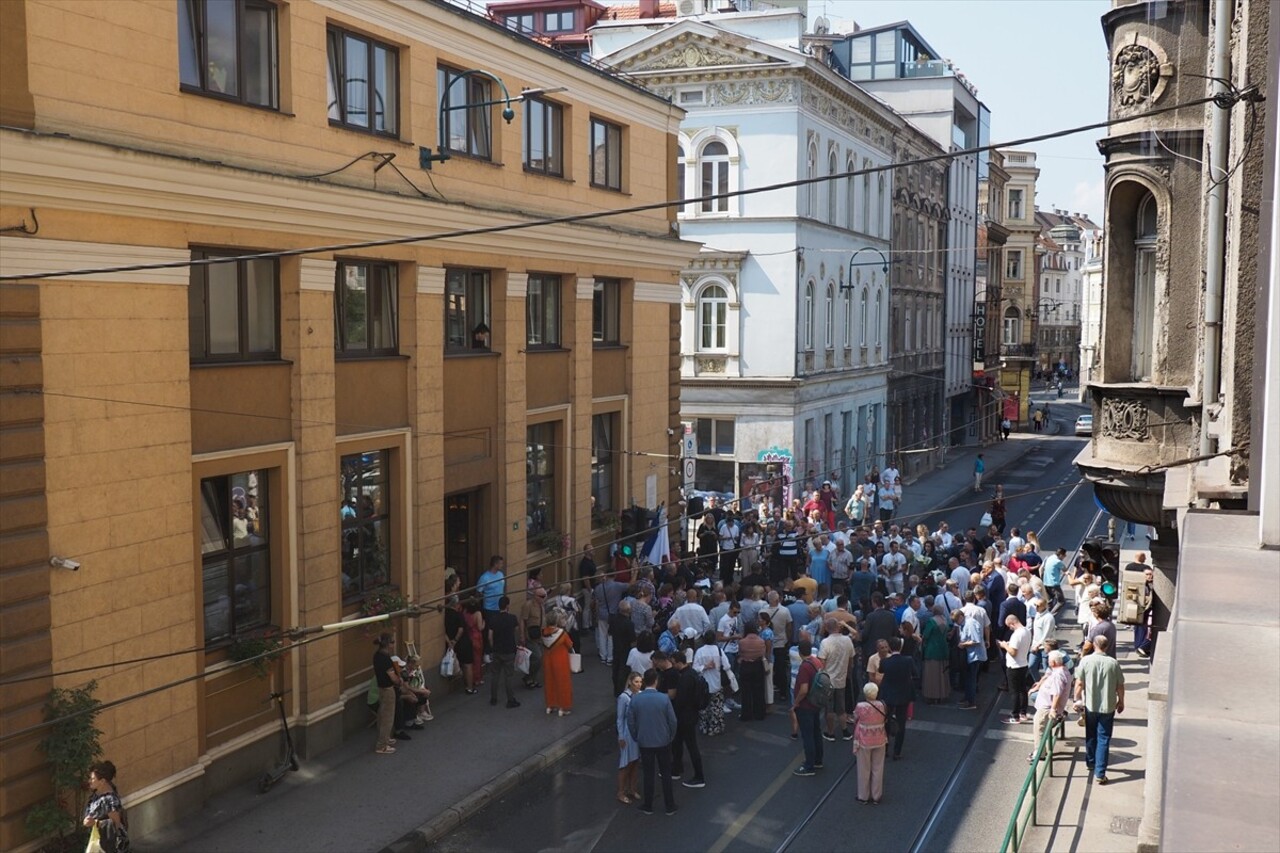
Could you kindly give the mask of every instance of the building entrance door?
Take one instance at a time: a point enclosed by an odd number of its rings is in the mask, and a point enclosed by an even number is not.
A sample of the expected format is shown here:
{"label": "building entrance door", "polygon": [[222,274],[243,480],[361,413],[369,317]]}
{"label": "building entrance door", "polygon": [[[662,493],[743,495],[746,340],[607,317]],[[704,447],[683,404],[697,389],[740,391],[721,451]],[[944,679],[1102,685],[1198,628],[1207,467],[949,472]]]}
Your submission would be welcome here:
{"label": "building entrance door", "polygon": [[479,527],[482,505],[482,490],[446,495],[445,520],[445,565],[456,570],[464,589],[474,585],[481,571],[482,557],[479,553],[481,538]]}

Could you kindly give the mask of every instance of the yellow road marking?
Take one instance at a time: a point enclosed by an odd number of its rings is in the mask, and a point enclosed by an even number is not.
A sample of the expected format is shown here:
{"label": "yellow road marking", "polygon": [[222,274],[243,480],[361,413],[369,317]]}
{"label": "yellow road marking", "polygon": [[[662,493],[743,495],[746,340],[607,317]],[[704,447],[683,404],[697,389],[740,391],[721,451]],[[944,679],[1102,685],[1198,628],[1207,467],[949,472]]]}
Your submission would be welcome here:
{"label": "yellow road marking", "polygon": [[716,842],[708,849],[708,853],[723,853],[728,847],[790,778],[803,760],[803,754],[796,756],[761,794],[751,803],[749,807],[732,822]]}

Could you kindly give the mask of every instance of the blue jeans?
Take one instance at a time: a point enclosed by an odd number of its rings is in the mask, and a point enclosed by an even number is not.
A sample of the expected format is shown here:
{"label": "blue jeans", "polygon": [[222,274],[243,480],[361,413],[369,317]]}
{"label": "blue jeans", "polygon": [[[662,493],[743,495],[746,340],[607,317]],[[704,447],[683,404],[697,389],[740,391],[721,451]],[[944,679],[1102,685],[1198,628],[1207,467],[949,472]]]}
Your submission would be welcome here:
{"label": "blue jeans", "polygon": [[1135,650],[1140,649],[1147,650],[1149,635],[1149,630],[1146,624],[1134,625],[1134,644]]}
{"label": "blue jeans", "polygon": [[805,757],[804,768],[809,769],[814,769],[816,765],[823,763],[823,741],[820,730],[822,714],[817,709],[797,708],[796,713],[800,735],[803,746]]}
{"label": "blue jeans", "polygon": [[1031,652],[1029,660],[1029,684],[1039,680],[1040,676],[1043,672],[1047,665],[1047,651],[1042,649]]}
{"label": "blue jeans", "polygon": [[1096,778],[1105,777],[1109,756],[1109,748],[1114,722],[1114,713],[1105,714],[1086,711],[1085,720],[1086,737],[1085,742],[1085,751],[1086,763],[1090,765]]}
{"label": "blue jeans", "polygon": [[983,662],[981,661],[971,661],[967,663],[965,672],[964,691],[965,702],[969,704],[976,704],[976,699],[979,670]]}

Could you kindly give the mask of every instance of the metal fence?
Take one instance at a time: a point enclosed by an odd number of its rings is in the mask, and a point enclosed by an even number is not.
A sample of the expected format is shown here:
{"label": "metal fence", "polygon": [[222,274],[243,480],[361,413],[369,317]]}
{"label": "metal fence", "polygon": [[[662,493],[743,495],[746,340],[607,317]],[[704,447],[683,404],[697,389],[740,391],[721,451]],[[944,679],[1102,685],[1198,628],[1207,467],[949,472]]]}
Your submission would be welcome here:
{"label": "metal fence", "polygon": [[1037,810],[1038,796],[1046,776],[1052,775],[1054,748],[1058,739],[1065,734],[1063,721],[1053,720],[1048,724],[1033,753],[1030,767],[1020,791],[1000,849],[1001,853],[1018,853],[1025,838],[1029,825],[1039,825]]}

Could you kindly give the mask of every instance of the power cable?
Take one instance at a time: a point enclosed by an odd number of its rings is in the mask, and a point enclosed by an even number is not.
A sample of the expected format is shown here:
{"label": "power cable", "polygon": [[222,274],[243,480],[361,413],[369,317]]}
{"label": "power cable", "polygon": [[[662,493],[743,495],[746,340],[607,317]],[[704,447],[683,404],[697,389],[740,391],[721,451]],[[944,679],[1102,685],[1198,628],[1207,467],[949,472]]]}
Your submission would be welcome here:
{"label": "power cable", "polygon": [[[571,224],[737,197],[771,192],[854,177],[893,171],[897,169],[975,155],[1003,148],[1020,147],[1043,141],[1128,123],[1212,102],[1222,108],[1232,106],[1251,92],[1247,90],[1238,94],[1226,93],[1153,109],[1136,115],[1106,120],[989,145],[972,147],[916,159],[855,170],[676,200],[669,200],[474,228],[450,230],[433,234],[388,238],[238,255],[235,260],[272,259],[428,242],[525,230],[548,225]],[[176,261],[18,274],[0,275],[0,281],[22,281],[167,269],[188,268],[228,262],[224,256]]]}

